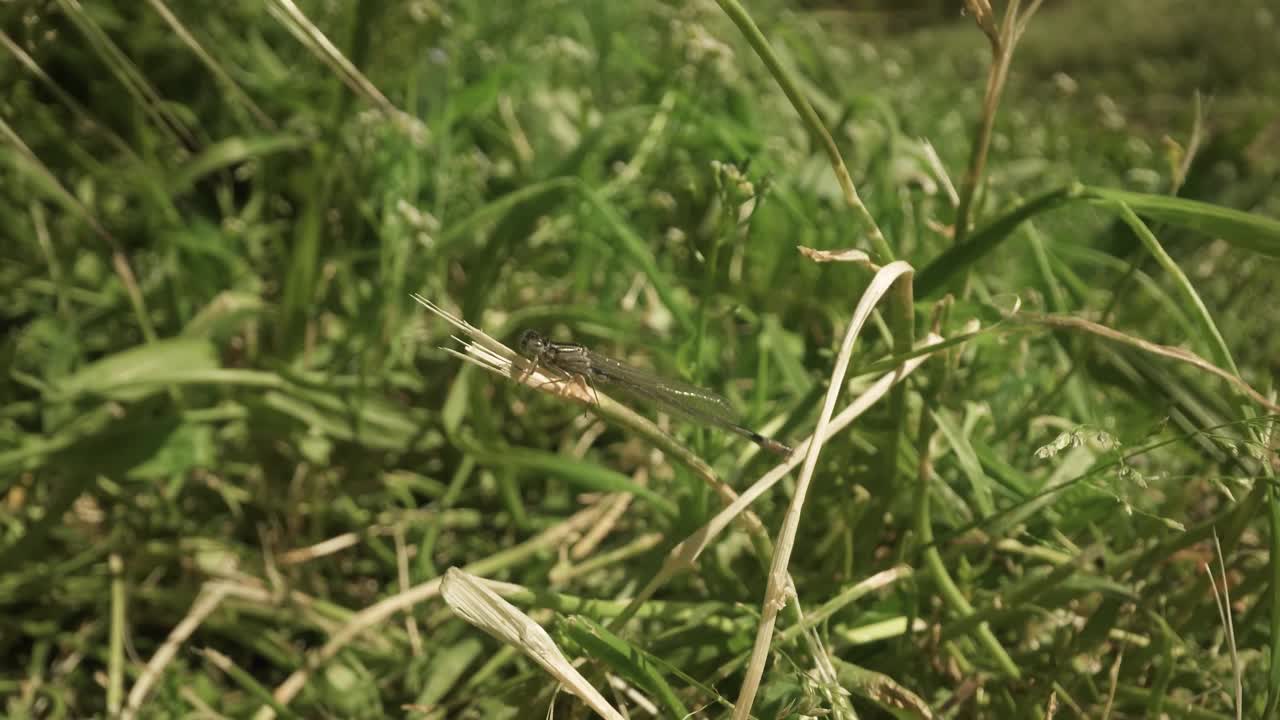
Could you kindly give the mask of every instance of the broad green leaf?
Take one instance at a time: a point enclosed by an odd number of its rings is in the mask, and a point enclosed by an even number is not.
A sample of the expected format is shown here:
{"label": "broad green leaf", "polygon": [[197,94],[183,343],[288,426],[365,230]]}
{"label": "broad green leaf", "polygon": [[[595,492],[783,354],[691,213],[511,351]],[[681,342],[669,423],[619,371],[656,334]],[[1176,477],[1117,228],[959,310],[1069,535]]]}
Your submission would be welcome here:
{"label": "broad green leaf", "polygon": [[305,139],[291,135],[276,135],[263,137],[247,138],[232,137],[210,146],[194,157],[180,169],[170,181],[169,190],[174,195],[183,194],[204,177],[219,170],[271,154],[298,149],[305,146]]}
{"label": "broad green leaf", "polygon": [[83,395],[96,395],[123,401],[137,400],[162,389],[164,384],[147,382],[149,378],[170,374],[173,370],[194,371],[217,369],[219,363],[215,347],[207,339],[199,338],[177,337],[139,346],[114,354],[90,364],[58,383],[56,387],[60,397],[68,399]]}
{"label": "broad green leaf", "polygon": [[210,424],[183,424],[167,435],[161,444],[154,448],[152,455],[133,467],[128,473],[130,477],[137,479],[163,478],[183,474],[192,469],[213,467],[217,456],[214,429]]}
{"label": "broad green leaf", "polygon": [[1138,193],[1099,187],[1085,187],[1084,197],[1110,202],[1118,202],[1127,205],[1136,213],[1172,225],[1198,231],[1223,240],[1235,246],[1275,258],[1280,258],[1280,221],[1263,216],[1205,202],[1176,197]]}
{"label": "broad green leaf", "polygon": [[969,438],[972,449],[986,471],[990,473],[990,476],[1020,498],[1024,499],[1032,493],[1037,484],[1034,480],[1008,462],[980,438]]}
{"label": "broad green leaf", "polygon": [[988,517],[995,512],[991,480],[986,476],[976,455],[961,427],[945,409],[931,412],[940,429],[955,453],[961,469],[969,480],[973,490],[974,500],[981,516]]}
{"label": "broad green leaf", "polygon": [[1000,217],[971,233],[968,240],[961,245],[953,246],[915,275],[914,287],[916,298],[926,298],[940,294],[955,276],[977,265],[979,261],[1011,235],[1023,221],[1056,208],[1073,197],[1077,190],[1068,187],[1053,190],[1022,204]]}
{"label": "broad green leaf", "polygon": [[601,661],[614,672],[630,681],[654,696],[666,709],[670,718],[689,718],[689,712],[665,679],[661,670],[662,666],[650,654],[585,617],[576,616],[561,619],[557,627],[591,656]]}
{"label": "broad green leaf", "polygon": [[837,658],[833,658],[840,686],[874,703],[900,720],[915,718],[927,719],[935,716],[926,702],[915,693],[901,685],[890,676],[869,670]]}
{"label": "broad green leaf", "polygon": [[188,337],[222,338],[240,330],[245,322],[260,315],[266,306],[259,295],[235,290],[228,290],[220,293],[211,301],[198,311],[183,329],[182,334]]}
{"label": "broad green leaf", "polygon": [[420,706],[432,706],[440,702],[459,682],[472,664],[485,650],[485,644],[477,637],[464,637],[454,645],[447,646],[430,657],[426,675],[425,685],[417,697],[415,703]]}
{"label": "broad green leaf", "polygon": [[1148,251],[1164,271],[1173,279],[1181,297],[1184,306],[1190,316],[1198,325],[1198,339],[1222,368],[1239,375],[1234,359],[1216,323],[1198,292],[1181,268],[1167,252],[1156,237],[1124,201],[1116,201],[1115,205],[1119,210],[1122,220],[1127,223]]}
{"label": "broad green leaf", "polygon": [[941,292],[952,278],[975,265],[1008,237],[1023,221],[1052,209],[1075,198],[1125,203],[1141,214],[1175,225],[1211,234],[1238,246],[1273,257],[1280,257],[1280,221],[1212,204],[1180,198],[1131,192],[1097,187],[1072,186],[1053,190],[1027,202],[972,233],[964,244],[952,247],[926,266],[915,278],[916,297],[931,297]]}
{"label": "broad green leaf", "polygon": [[310,431],[321,433],[332,438],[373,448],[404,451],[437,447],[441,440],[439,432],[423,430],[428,419],[412,416],[405,410],[379,397],[354,392],[342,393],[292,387],[285,391],[271,391],[262,396],[262,405],[308,426]]}
{"label": "broad green leaf", "polygon": [[90,410],[86,416],[87,426],[62,431],[58,436],[38,446],[0,455],[0,468],[17,466],[43,467],[41,475],[53,481],[51,493],[41,506],[42,514],[8,545],[0,545],[0,568],[11,568],[41,556],[40,550],[49,534],[64,524],[64,515],[78,497],[99,477],[118,479],[151,462],[168,443],[180,426],[175,418],[150,419],[140,412],[117,419],[106,407]]}

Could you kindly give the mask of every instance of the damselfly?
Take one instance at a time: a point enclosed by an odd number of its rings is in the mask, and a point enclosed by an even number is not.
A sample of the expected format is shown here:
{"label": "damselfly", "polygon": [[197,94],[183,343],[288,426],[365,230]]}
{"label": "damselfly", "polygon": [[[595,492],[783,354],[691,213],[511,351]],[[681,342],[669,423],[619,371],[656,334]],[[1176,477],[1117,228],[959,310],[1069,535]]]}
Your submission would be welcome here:
{"label": "damselfly", "polygon": [[598,385],[655,405],[685,419],[701,424],[717,427],[739,434],[767,450],[784,455],[791,454],[791,448],[739,424],[737,415],[727,399],[715,393],[678,381],[670,380],[592,351],[581,344],[554,342],[534,330],[525,330],[519,338],[519,351],[540,369],[557,379],[582,381],[593,388]]}

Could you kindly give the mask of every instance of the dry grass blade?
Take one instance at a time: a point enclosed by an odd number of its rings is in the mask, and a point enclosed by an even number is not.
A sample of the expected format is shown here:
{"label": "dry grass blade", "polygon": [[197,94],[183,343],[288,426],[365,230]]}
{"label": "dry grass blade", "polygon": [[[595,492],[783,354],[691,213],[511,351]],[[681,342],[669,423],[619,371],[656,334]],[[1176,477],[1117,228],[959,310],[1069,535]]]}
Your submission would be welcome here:
{"label": "dry grass blade", "polygon": [[1224,557],[1216,528],[1214,528],[1213,535],[1214,547],[1220,571],[1221,589],[1215,580],[1211,566],[1205,563],[1204,569],[1209,578],[1215,601],[1217,605],[1225,636],[1228,643],[1233,674],[1235,713],[1237,720],[1243,719],[1243,689],[1242,670],[1236,642],[1229,587]]}
{"label": "dry grass blade", "polygon": [[954,208],[959,202],[959,196],[954,184],[934,146],[926,139],[921,139],[920,142],[922,151],[930,168],[945,190],[950,203]]}
{"label": "dry grass blade", "polygon": [[[374,604],[355,614],[319,649],[309,653],[306,663],[274,690],[274,698],[278,703],[286,705],[302,690],[313,672],[366,631],[388,620],[396,614],[439,595],[442,578],[437,577]],[[483,573],[562,542],[596,523],[601,511],[596,506],[580,511],[563,522],[510,549],[467,566],[467,570],[474,573]],[[269,720],[277,715],[270,706],[263,706],[255,715],[255,720]]]}
{"label": "dry grass blade", "polygon": [[975,197],[982,183],[992,138],[995,120],[1009,72],[1014,50],[1029,21],[1038,9],[1042,0],[1033,0],[1025,12],[1020,12],[1021,0],[1013,0],[1006,5],[1000,28],[996,29],[993,11],[988,0],[968,0],[966,4],[991,46],[992,59],[985,89],[982,111],[976,131],[969,162],[959,193],[954,231],[956,245],[963,244],[968,234]]}
{"label": "dry grass blade", "polygon": [[1027,315],[1030,321],[1049,326],[1083,331],[1154,354],[1170,358],[1188,364],[1225,380],[1260,406],[1273,413],[1280,413],[1280,406],[1268,399],[1236,375],[1185,349],[1154,343],[1079,317],[1060,315]]}
{"label": "dry grass blade", "polygon": [[[710,521],[672,548],[658,573],[631,602],[627,610],[610,624],[610,629],[617,630],[641,604],[647,601],[676,574],[693,566],[701,554],[728,526],[737,517],[803,462],[812,441],[812,435],[797,445],[796,450],[788,459],[771,470],[754,483],[737,498],[713,517]],[[886,395],[893,386],[912,373],[931,356],[926,354],[906,361],[900,368],[882,376],[832,420],[825,435],[826,440],[844,429]],[[943,342],[941,336],[931,335],[921,345],[925,347]]]}
{"label": "dry grass blade", "polygon": [[162,0],[147,0],[154,11],[162,17],[167,24],[210,71],[237,102],[247,108],[261,126],[270,129],[275,129],[275,123],[248,95],[214,57],[202,45]]}
{"label": "dry grass blade", "polygon": [[177,113],[143,71],[111,38],[86,10],[78,0],[55,0],[63,13],[94,47],[105,65],[125,88],[139,106],[145,110],[160,131],[168,133],[176,144],[189,148],[200,147],[195,134],[181,115]]}
{"label": "dry grass blade", "polygon": [[861,298],[848,327],[831,375],[831,381],[820,416],[814,431],[814,441],[810,443],[792,501],[788,507],[778,539],[770,572],[754,649],[735,708],[734,720],[746,720],[756,697],[767,660],[777,616],[795,590],[789,579],[788,567],[798,531],[804,503],[850,362],[855,340],[881,298],[898,282],[908,283],[914,271],[909,263],[896,261],[887,265],[878,272]]}
{"label": "dry grass blade", "polygon": [[118,152],[133,161],[139,161],[137,153],[115,132],[95,120],[91,112],[83,104],[67,91],[48,73],[16,42],[4,31],[0,29],[0,43],[23,67],[40,81],[41,85],[51,93],[74,114],[78,123],[107,139]]}
{"label": "dry grass blade", "polygon": [[482,368],[542,391],[590,405],[595,402],[597,396],[578,384],[565,382],[544,373],[534,364],[500,341],[415,292],[413,299],[460,331],[468,339],[456,338],[463,346],[462,352],[449,348],[442,348],[447,352]]}
{"label": "dry grass blade", "polygon": [[450,568],[446,573],[441,589],[442,596],[452,610],[463,619],[507,645],[518,649],[529,657],[571,692],[579,697],[596,712],[609,720],[622,720],[623,716],[581,675],[555,644],[545,629],[485,585],[481,579],[456,568]]}
{"label": "dry grass blade", "polygon": [[267,8],[301,43],[307,47],[332,69],[353,91],[369,100],[401,129],[412,137],[420,139],[425,136],[426,128],[420,121],[396,107],[341,51],[306,15],[292,0],[271,0]]}
{"label": "dry grass blade", "polygon": [[224,581],[212,581],[205,584],[185,617],[170,632],[165,641],[153,655],[132,687],[121,715],[122,720],[129,720],[138,715],[144,702],[166,666],[173,660],[182,644],[188,640],[200,626],[221,604],[226,597],[234,595],[266,604],[271,601],[270,595],[264,590],[259,590]]}
{"label": "dry grass blade", "polygon": [[873,270],[878,269],[874,264],[869,254],[864,251],[857,249],[829,250],[822,250],[801,246],[797,246],[801,254],[812,261],[821,263],[832,262],[848,262],[858,264]]}

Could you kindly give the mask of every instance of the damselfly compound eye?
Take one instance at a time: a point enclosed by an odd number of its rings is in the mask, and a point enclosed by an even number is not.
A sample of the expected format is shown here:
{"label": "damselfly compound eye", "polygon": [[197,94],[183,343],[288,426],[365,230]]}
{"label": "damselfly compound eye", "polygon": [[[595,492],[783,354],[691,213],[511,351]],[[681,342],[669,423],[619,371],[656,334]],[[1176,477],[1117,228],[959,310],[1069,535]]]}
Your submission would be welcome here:
{"label": "damselfly compound eye", "polygon": [[547,339],[535,330],[525,330],[521,335],[518,341],[518,347],[521,354],[532,359],[538,357],[547,346]]}

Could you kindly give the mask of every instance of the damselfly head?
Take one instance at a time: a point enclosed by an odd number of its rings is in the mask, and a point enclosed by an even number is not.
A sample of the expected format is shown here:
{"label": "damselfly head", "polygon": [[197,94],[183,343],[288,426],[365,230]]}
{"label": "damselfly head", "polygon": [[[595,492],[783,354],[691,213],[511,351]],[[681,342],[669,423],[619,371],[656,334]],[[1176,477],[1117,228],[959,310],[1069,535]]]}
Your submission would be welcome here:
{"label": "damselfly head", "polygon": [[519,352],[526,357],[532,359],[536,359],[542,356],[549,346],[549,342],[547,338],[533,329],[526,329],[520,336],[517,344]]}

